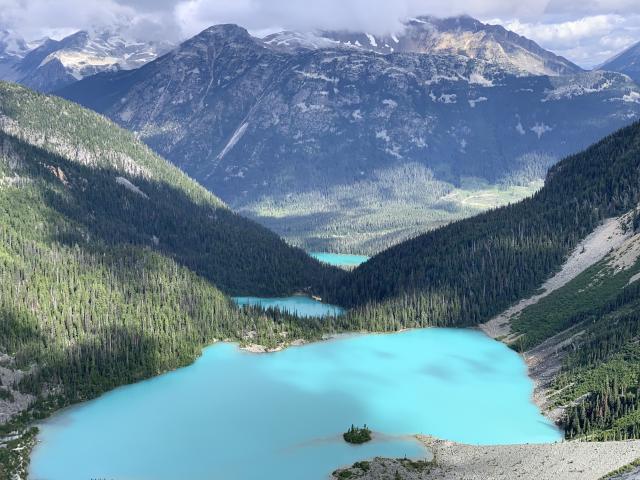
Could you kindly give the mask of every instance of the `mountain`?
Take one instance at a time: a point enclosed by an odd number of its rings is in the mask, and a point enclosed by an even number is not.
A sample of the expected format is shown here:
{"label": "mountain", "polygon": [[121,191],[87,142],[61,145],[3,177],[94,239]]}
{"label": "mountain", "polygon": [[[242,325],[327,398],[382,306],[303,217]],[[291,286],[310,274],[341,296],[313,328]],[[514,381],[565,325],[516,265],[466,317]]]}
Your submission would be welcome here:
{"label": "mountain", "polygon": [[0,30],[0,61],[6,61],[12,59],[22,59],[27,52],[33,48],[22,38],[14,33],[6,30]]}
{"label": "mountain", "polygon": [[[154,154],[131,134],[117,127],[94,113],[53,97],[40,96],[20,87],[2,83],[0,93],[0,126],[5,136],[12,136],[6,142],[20,142],[42,151],[41,155],[56,155],[62,157],[46,167],[67,188],[51,199],[60,213],[73,216],[77,230],[69,235],[68,242],[82,242],[82,237],[100,239],[110,245],[133,244],[156,250],[205,277],[226,293],[236,295],[260,294],[267,295],[290,294],[316,284],[329,270],[300,250],[289,246],[269,230],[232,212],[222,202],[163,159]],[[14,167],[10,161],[9,174],[20,176],[23,159]],[[18,181],[5,176],[10,185]],[[100,204],[99,196],[106,196]]]}
{"label": "mountain", "polygon": [[430,326],[479,326],[488,333],[524,353],[545,405],[562,424],[567,438],[610,440],[640,437],[640,362],[639,331],[640,272],[640,123],[636,123],[613,134],[580,153],[564,159],[550,169],[544,187],[532,197],[521,202],[454,223],[402,243],[380,253],[342,279],[325,294],[328,300],[352,307],[343,322],[381,331]]}
{"label": "mountain", "polygon": [[166,55],[135,70],[97,74],[56,93],[108,116],[120,125],[137,133],[146,143],[235,208],[306,248],[375,252],[392,243],[455,219],[522,198],[535,190],[549,165],[635,119],[640,111],[640,89],[626,76],[611,72],[584,72],[560,76],[525,75],[511,66],[461,55],[409,53],[380,54],[363,49],[343,48],[291,49],[250,36],[246,30],[233,24],[210,27]]}
{"label": "mountain", "polygon": [[446,295],[448,301],[417,303],[416,318],[424,318],[431,322],[474,324],[480,323],[536,288],[560,266],[571,250],[603,220],[626,213],[636,206],[640,198],[640,187],[634,183],[640,172],[640,146],[640,123],[617,132],[581,153],[566,158],[550,169],[543,188],[533,196],[521,202],[461,221],[422,235],[384,251],[353,271],[338,287],[333,300],[349,306],[364,306],[370,303],[408,299],[412,302]]}
{"label": "mountain", "polygon": [[640,83],[640,42],[638,42],[602,64],[596,68],[598,69],[619,72],[627,75],[633,79],[636,83]]}
{"label": "mountain", "polygon": [[30,44],[14,32],[0,29],[0,79],[15,80],[16,73],[14,68],[24,57],[29,51],[38,46],[38,42]]}
{"label": "mountain", "polygon": [[[101,72],[136,68],[168,51],[173,46],[164,42],[140,42],[127,40],[116,33],[104,31],[90,33],[86,31],[79,31],[60,40],[45,39],[37,48],[20,50],[20,54],[15,56],[10,68],[0,72],[0,79],[16,81],[36,90],[47,92],[55,90],[88,76]],[[17,44],[22,48],[27,45]]]}
{"label": "mountain", "polygon": [[522,75],[545,75],[554,76],[580,73],[582,69],[568,60],[544,49],[532,41],[506,29],[499,25],[486,24],[468,16],[441,18],[430,16],[422,16],[406,21],[402,33],[381,36],[363,32],[333,31],[324,31],[316,33],[299,33],[287,31],[270,35],[264,39],[267,44],[292,50],[342,47],[376,52],[381,54],[407,53],[459,55],[500,65],[504,69]]}

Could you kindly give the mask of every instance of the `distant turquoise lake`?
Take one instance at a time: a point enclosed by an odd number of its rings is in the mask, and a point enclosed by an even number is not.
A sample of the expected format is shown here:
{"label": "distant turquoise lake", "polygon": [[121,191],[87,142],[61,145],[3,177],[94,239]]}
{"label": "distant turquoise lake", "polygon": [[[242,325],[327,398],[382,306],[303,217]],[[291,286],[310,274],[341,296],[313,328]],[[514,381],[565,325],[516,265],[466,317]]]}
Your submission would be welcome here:
{"label": "distant turquoise lake", "polygon": [[[562,439],[558,430],[540,414],[531,401],[532,385],[521,357],[512,350],[474,330],[426,329],[386,335],[356,335],[287,349],[277,353],[256,355],[243,352],[232,344],[218,344],[207,348],[193,365],[152,379],[112,391],[95,400],[63,411],[41,424],[40,442],[32,455],[30,478],[41,480],[87,480],[93,478],[152,480],[325,479],[335,468],[378,455],[394,457],[426,455],[421,446],[406,434],[425,433],[452,440],[477,444],[552,442]],[[352,424],[368,424],[378,435],[375,441],[358,447],[344,443],[340,434]]]}
{"label": "distant turquoise lake", "polygon": [[302,317],[314,317],[337,316],[345,312],[341,307],[323,303],[306,296],[296,295],[296,296],[277,298],[249,297],[234,297],[233,299],[237,304],[242,306],[247,305],[260,306],[265,309],[270,308],[275,308],[285,312],[297,314]]}
{"label": "distant turquoise lake", "polygon": [[334,266],[355,267],[367,261],[370,257],[361,255],[341,254],[321,252],[311,252],[310,255],[320,261]]}

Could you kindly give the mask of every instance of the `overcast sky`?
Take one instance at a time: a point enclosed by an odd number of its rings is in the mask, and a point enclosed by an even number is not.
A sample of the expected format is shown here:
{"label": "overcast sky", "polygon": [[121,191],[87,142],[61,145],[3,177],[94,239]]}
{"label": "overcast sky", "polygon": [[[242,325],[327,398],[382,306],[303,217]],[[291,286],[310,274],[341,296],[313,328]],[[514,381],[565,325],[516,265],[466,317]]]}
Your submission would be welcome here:
{"label": "overcast sky", "polygon": [[10,29],[30,40],[47,35],[57,38],[81,29],[124,26],[130,36],[145,39],[181,40],[215,23],[237,23],[258,34],[284,28],[306,30],[327,28],[362,30],[372,33],[388,33],[401,31],[403,19],[422,14],[448,16],[466,13],[482,20],[500,24],[534,40],[543,46],[585,67],[597,64],[640,39],[640,0],[322,0],[318,1],[308,0],[0,0],[0,28]]}

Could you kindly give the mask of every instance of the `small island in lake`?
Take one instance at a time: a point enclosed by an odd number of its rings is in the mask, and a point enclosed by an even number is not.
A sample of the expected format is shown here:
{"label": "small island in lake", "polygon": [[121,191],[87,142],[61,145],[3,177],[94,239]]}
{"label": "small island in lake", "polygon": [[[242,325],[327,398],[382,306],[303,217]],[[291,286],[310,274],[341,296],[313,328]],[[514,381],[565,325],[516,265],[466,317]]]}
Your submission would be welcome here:
{"label": "small island in lake", "polygon": [[346,442],[354,444],[361,444],[369,441],[372,439],[371,430],[367,428],[366,423],[362,428],[356,427],[352,424],[348,431],[343,434],[343,437]]}

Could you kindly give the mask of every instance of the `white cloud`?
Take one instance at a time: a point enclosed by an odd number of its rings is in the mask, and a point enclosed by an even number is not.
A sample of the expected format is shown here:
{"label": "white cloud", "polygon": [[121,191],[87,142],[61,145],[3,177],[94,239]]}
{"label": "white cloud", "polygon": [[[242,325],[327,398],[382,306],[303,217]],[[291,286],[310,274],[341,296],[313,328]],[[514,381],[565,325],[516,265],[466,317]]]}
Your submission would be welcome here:
{"label": "white cloud", "polygon": [[594,65],[640,39],[640,0],[533,0],[525,1],[503,0],[392,0],[324,0],[318,3],[299,0],[0,0],[0,28],[12,28],[29,39],[52,34],[58,37],[80,29],[118,26],[138,38],[178,40],[192,35],[211,25],[219,23],[238,23],[255,34],[273,31],[280,28],[307,30],[312,29],[349,29],[369,32],[375,34],[400,32],[403,19],[423,14],[447,16],[465,13],[480,19],[502,19],[499,23],[584,66]]}
{"label": "white cloud", "polygon": [[381,34],[397,32],[402,29],[402,19],[424,14],[440,16],[451,16],[465,13],[477,17],[483,17],[506,13],[510,16],[516,17],[521,15],[528,16],[541,14],[547,4],[547,0],[535,0],[528,2],[514,2],[510,0],[487,0],[479,2],[469,2],[465,0],[452,0],[445,2],[438,0],[327,0],[320,2],[305,2],[298,0],[218,0],[214,2],[207,0],[183,0],[176,4],[175,10],[178,21],[186,34],[192,34],[212,24],[219,23],[238,23],[251,30],[264,30],[276,26],[292,29],[348,29]]}
{"label": "white cloud", "polygon": [[585,17],[575,20],[552,24],[536,23],[522,23],[518,20],[507,23],[505,27],[520,34],[547,44],[553,43],[562,47],[569,47],[577,42],[586,38],[592,38],[597,35],[608,34],[614,29],[615,25],[624,22],[623,18],[617,15],[595,15],[597,16]]}
{"label": "white cloud", "polygon": [[584,66],[589,67],[599,64],[623,49],[640,40],[640,15],[632,14],[624,16],[617,14],[601,14],[553,23],[536,22],[526,23],[516,20],[503,22],[506,27],[537,42],[543,46]]}
{"label": "white cloud", "polygon": [[114,0],[0,0],[0,28],[8,28],[16,31],[29,40],[49,36],[53,38],[59,38],[82,29],[87,30],[105,28],[117,28],[134,36],[156,40],[166,40],[169,36],[177,39],[178,31],[171,7],[167,11],[159,10],[150,11],[136,8],[135,2],[120,3]]}

